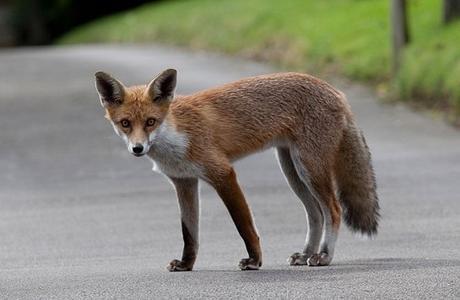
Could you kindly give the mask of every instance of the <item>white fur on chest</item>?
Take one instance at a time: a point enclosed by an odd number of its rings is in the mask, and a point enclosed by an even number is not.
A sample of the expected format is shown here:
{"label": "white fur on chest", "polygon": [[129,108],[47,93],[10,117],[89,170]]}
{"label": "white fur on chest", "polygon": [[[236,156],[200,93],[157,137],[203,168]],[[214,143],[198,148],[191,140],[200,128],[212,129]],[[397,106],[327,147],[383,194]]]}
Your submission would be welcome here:
{"label": "white fur on chest", "polygon": [[148,154],[149,158],[153,161],[153,170],[157,172],[162,173],[168,176],[180,178],[187,177],[198,177],[202,174],[201,169],[195,164],[186,158],[186,156],[188,145],[188,138],[186,134],[179,132],[170,124],[165,120],[157,129],[150,134],[149,140],[151,145]]}

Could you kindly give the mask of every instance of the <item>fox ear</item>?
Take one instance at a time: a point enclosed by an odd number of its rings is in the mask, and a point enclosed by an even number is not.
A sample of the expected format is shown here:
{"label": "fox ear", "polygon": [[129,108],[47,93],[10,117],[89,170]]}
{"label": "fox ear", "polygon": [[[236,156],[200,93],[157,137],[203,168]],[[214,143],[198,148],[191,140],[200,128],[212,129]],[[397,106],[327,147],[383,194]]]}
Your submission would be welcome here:
{"label": "fox ear", "polygon": [[96,72],[95,75],[95,85],[98,92],[101,103],[103,107],[114,105],[119,105],[123,102],[124,86],[121,82],[117,80],[110,75],[104,72]]}
{"label": "fox ear", "polygon": [[147,91],[152,100],[152,101],[156,102],[165,101],[169,102],[173,99],[176,86],[177,76],[177,71],[173,69],[167,69],[159,75],[148,84]]}

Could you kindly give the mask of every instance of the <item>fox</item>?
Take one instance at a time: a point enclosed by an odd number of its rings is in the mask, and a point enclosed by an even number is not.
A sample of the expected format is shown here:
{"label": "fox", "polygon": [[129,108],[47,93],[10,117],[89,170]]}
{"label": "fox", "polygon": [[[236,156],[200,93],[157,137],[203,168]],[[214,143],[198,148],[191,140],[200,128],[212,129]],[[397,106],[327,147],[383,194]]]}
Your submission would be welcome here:
{"label": "fox", "polygon": [[147,84],[127,87],[121,81],[102,71],[95,73],[95,84],[101,104],[116,134],[122,138],[131,154],[137,157],[146,156],[153,162],[154,170],[166,176],[175,188],[180,211],[183,242],[182,258],[171,261],[166,268],[170,271],[191,271],[195,264],[199,247],[199,220],[200,216],[199,181],[207,182],[217,193],[226,207],[246,247],[248,257],[241,259],[238,266],[242,270],[258,270],[262,265],[262,254],[259,235],[249,206],[238,182],[233,162],[256,152],[270,148],[275,148],[280,167],[289,186],[304,206],[308,228],[303,250],[290,255],[288,263],[293,266],[329,266],[332,260],[342,218],[351,230],[371,237],[376,234],[380,217],[375,175],[372,164],[370,151],[362,132],[358,127],[345,94],[326,82],[311,75],[292,72],[269,74],[246,78],[188,95],[176,95],[177,70],[167,68]]}

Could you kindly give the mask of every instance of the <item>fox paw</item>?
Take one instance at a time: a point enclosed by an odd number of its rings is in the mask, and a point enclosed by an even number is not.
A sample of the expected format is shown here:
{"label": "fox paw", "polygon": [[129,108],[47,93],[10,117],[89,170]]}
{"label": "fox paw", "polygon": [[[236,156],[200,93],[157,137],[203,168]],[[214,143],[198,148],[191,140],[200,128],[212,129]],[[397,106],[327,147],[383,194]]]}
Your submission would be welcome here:
{"label": "fox paw", "polygon": [[193,266],[190,265],[182,261],[175,259],[171,261],[167,267],[168,271],[172,272],[185,271],[191,271],[193,267]]}
{"label": "fox paw", "polygon": [[244,258],[246,259],[242,259],[239,263],[239,268],[244,271],[245,270],[257,270],[261,267],[262,263],[261,261],[256,261],[255,259],[251,258]]}
{"label": "fox paw", "polygon": [[307,265],[307,261],[310,255],[303,253],[299,253],[297,252],[293,254],[288,258],[289,265],[294,266]]}
{"label": "fox paw", "polygon": [[329,254],[322,252],[324,253],[315,254],[311,255],[307,260],[308,267],[309,266],[327,266],[331,263],[332,259],[332,258]]}

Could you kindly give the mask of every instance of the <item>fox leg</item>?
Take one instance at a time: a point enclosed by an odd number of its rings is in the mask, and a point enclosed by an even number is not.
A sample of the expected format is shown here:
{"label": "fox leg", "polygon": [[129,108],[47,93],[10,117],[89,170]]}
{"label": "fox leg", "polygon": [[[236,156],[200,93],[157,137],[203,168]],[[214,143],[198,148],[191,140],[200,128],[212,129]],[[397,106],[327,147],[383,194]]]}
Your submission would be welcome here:
{"label": "fox leg", "polygon": [[325,229],[322,241],[321,243],[319,255],[311,258],[308,265],[315,266],[329,265],[332,260],[334,253],[335,245],[338,235],[341,219],[341,208],[339,203],[336,198],[334,193],[328,193],[326,201],[321,201],[321,207],[325,217]]}
{"label": "fox leg", "polygon": [[198,180],[197,178],[170,178],[175,187],[179,205],[181,217],[181,224],[184,244],[182,258],[181,260],[174,259],[166,268],[170,271],[191,271],[195,262],[199,245],[199,203]]}
{"label": "fox leg", "polygon": [[321,210],[324,221],[324,229],[319,252],[312,255],[307,259],[307,264],[311,266],[322,266],[329,265],[332,260],[341,220],[341,209],[335,195],[332,180],[327,168],[314,163],[320,160],[317,158],[308,157],[308,153],[295,148],[291,156],[294,163],[295,168],[299,176],[311,192]]}
{"label": "fox leg", "polygon": [[223,201],[229,212],[233,221],[235,224],[240,235],[244,241],[249,257],[241,260],[239,266],[241,270],[256,270],[260,268],[262,264],[262,257],[259,237],[255,226],[253,220],[252,214],[243,194],[237,181],[236,175],[233,169],[230,166],[228,171],[212,172],[213,175],[208,174],[209,183],[213,186]]}
{"label": "fox leg", "polygon": [[334,193],[327,192],[323,193],[320,193],[320,204],[324,217],[325,221],[325,227],[324,234],[322,239],[319,253],[312,256],[308,259],[308,265],[313,266],[324,266],[329,265],[333,258],[334,253],[335,245],[338,235],[341,219],[341,209],[339,203],[335,198]]}
{"label": "fox leg", "polygon": [[303,203],[307,217],[308,225],[308,230],[303,251],[300,253],[293,253],[288,260],[291,265],[306,265],[309,258],[318,252],[323,232],[323,218],[321,209],[317,201],[307,186],[298,175],[291,157],[290,150],[287,148],[278,147],[277,150],[277,154],[280,166],[285,176],[287,181],[291,188],[301,201]]}

